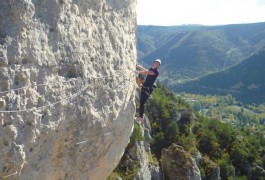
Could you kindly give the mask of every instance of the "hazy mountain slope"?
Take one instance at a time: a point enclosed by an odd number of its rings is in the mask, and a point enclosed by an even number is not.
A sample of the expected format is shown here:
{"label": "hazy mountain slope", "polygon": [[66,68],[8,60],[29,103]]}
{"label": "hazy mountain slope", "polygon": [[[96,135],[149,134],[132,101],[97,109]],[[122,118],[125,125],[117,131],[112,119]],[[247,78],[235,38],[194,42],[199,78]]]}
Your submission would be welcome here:
{"label": "hazy mountain slope", "polygon": [[218,71],[236,64],[260,49],[261,47],[265,45],[265,23],[257,23],[255,24],[227,25],[225,26],[176,26],[168,27],[146,26],[138,26],[137,33],[137,38],[138,60],[149,64],[156,58],[161,58],[163,61],[163,65],[162,69],[166,69],[168,80],[167,80],[170,84],[175,83],[175,79],[180,80],[194,78],[212,72]]}
{"label": "hazy mountain slope", "polygon": [[174,33],[178,31],[178,29],[172,27],[154,26],[138,26],[137,29],[137,45],[138,55],[138,59],[140,59],[145,56],[154,51],[168,42],[174,34]]}
{"label": "hazy mountain slope", "polygon": [[258,103],[265,103],[265,82],[264,78],[265,70],[265,47],[264,49],[238,64],[221,72],[215,73],[202,77],[197,80],[192,81],[181,84],[176,87],[176,91],[183,91],[196,93],[209,94],[227,94],[229,93],[236,97],[240,100],[251,103],[253,102]]}

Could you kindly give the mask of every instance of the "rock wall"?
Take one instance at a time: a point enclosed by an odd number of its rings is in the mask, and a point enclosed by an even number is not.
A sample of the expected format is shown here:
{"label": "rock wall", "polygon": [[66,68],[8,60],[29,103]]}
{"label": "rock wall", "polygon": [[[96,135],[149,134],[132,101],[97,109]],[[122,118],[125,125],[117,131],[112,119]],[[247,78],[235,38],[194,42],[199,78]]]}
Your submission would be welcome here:
{"label": "rock wall", "polygon": [[162,178],[162,174],[160,169],[159,164],[157,161],[152,155],[150,147],[150,143],[152,139],[151,134],[150,136],[151,130],[151,128],[149,119],[145,116],[144,119],[143,123],[140,123],[141,130],[144,137],[144,141],[141,141],[137,143],[135,148],[136,150],[135,154],[138,156],[139,162],[139,170],[137,175],[138,176],[134,178],[137,180],[161,180]]}
{"label": "rock wall", "polygon": [[0,178],[19,179],[106,179],[115,167],[121,157],[130,137],[133,124],[133,116],[135,111],[134,96],[134,81],[131,71],[135,66],[136,60],[135,30],[136,26],[136,16],[135,12],[136,0],[2,0],[0,4],[0,154]]}
{"label": "rock wall", "polygon": [[150,143],[152,138],[150,134],[151,128],[149,120],[145,115],[143,123],[139,123],[139,126],[143,135],[144,139],[144,141],[140,141],[135,144],[131,149],[129,149],[128,157],[138,163],[139,167],[137,174],[133,179],[136,180],[161,180],[162,178],[161,169],[160,171],[159,163],[152,156],[151,150],[150,147]]}

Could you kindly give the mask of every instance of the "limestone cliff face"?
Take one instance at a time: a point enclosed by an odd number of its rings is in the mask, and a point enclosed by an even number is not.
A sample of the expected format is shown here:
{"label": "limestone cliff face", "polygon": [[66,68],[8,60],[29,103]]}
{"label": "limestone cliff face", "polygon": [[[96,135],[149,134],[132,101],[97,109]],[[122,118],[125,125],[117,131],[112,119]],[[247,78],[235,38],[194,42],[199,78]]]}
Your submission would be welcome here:
{"label": "limestone cliff face", "polygon": [[130,72],[135,66],[136,55],[135,38],[136,17],[135,12],[136,0],[2,0],[0,4],[0,150],[0,178],[6,177],[13,179],[105,179],[112,171],[119,160],[128,142],[133,124],[133,115],[135,111],[133,79]]}

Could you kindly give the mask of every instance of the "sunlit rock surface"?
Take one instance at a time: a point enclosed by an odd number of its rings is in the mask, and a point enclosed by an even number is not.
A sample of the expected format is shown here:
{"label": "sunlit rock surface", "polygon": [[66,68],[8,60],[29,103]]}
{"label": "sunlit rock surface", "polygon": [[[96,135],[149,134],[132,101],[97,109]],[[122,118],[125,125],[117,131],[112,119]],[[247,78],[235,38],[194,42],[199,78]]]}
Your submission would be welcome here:
{"label": "sunlit rock surface", "polygon": [[135,0],[5,0],[0,2],[0,120],[0,178],[19,179],[106,179],[115,167],[123,153],[131,134],[135,109],[134,98],[134,79],[131,71],[135,67],[136,57],[135,32],[136,25]]}

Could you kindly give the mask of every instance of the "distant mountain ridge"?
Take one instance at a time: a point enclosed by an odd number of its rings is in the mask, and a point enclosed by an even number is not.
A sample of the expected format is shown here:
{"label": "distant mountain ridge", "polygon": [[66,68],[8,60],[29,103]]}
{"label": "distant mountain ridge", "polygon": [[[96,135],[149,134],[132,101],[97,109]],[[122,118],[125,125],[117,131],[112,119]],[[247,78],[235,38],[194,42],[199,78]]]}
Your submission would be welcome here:
{"label": "distant mountain ridge", "polygon": [[206,94],[231,94],[238,99],[244,102],[249,103],[265,103],[265,77],[264,79],[265,71],[265,46],[264,48],[252,56],[238,64],[225,70],[202,77],[196,80],[191,81],[178,85],[174,90],[181,92],[185,91],[186,92]]}
{"label": "distant mountain ridge", "polygon": [[245,24],[216,26],[201,26],[197,25],[175,26],[166,27],[160,26],[138,26],[137,31],[137,39],[138,59],[140,63],[144,63],[151,64],[154,58],[161,58],[163,63],[161,69],[162,73],[164,68],[168,77],[161,79],[166,83],[171,85],[183,80],[187,80],[208,74],[210,72],[216,72],[236,64],[250,56],[261,49],[265,44],[265,23],[255,23],[253,24]]}

